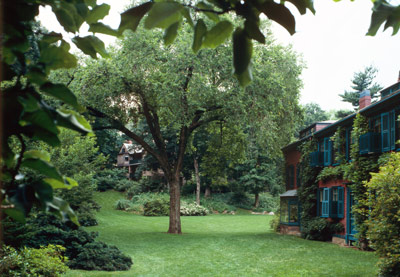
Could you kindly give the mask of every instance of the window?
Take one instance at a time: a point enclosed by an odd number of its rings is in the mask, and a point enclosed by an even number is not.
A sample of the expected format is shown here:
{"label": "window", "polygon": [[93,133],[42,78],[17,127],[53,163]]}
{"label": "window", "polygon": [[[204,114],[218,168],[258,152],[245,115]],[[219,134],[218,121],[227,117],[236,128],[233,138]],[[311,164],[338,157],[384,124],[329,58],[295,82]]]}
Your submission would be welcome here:
{"label": "window", "polygon": [[290,225],[299,225],[299,206],[297,198],[281,198],[280,201],[280,219],[281,223],[284,223]]}
{"label": "window", "polygon": [[344,187],[333,187],[331,188],[321,188],[319,191],[319,207],[318,211],[320,216],[326,218],[330,217],[331,218],[344,218]]}
{"label": "window", "polygon": [[129,161],[129,156],[124,156],[125,161]]}
{"label": "window", "polygon": [[121,153],[125,153],[125,148],[122,148],[122,149]]}
{"label": "window", "polygon": [[371,118],[370,124],[370,128],[372,132],[377,133],[381,133],[381,120],[380,116],[378,116],[376,117],[372,119]]}
{"label": "window", "polygon": [[299,162],[296,166],[296,184],[297,188],[301,186],[300,173],[300,164]]}
{"label": "window", "polygon": [[330,139],[330,137],[325,137],[323,143],[323,151],[320,151],[324,153],[324,166],[328,166],[331,165],[332,161],[332,142]]}
{"label": "window", "polygon": [[286,167],[286,185],[287,189],[293,189],[294,187],[294,176],[295,178],[294,171],[294,166],[292,165],[290,165]]}

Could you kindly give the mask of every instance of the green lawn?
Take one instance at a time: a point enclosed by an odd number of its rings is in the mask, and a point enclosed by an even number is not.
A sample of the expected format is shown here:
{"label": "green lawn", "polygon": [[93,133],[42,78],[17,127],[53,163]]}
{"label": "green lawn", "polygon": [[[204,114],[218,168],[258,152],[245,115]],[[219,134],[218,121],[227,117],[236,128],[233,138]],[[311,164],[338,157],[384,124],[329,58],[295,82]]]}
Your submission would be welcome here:
{"label": "green lawn", "polygon": [[103,208],[98,214],[99,226],[86,228],[91,231],[98,231],[100,240],[119,247],[124,253],[132,257],[134,264],[129,272],[102,272],[70,271],[68,276],[244,276],[375,276],[377,271],[375,265],[377,259],[373,252],[362,252],[354,249],[341,247],[328,243],[308,241],[292,236],[285,236],[273,233],[269,227],[270,216],[262,215],[212,215],[201,217],[182,217],[182,235],[171,235],[165,233],[168,228],[168,217],[146,217],[134,215],[112,209],[113,203],[122,196],[118,193],[114,192],[98,193],[96,198]]}

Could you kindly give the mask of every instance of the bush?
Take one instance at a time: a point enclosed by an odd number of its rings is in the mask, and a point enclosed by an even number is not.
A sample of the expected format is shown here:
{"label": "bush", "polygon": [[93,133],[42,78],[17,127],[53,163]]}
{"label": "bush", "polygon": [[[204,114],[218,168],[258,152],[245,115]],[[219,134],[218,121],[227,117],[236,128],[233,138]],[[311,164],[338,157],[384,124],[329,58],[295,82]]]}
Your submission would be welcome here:
{"label": "bush", "polygon": [[233,205],[239,208],[250,210],[253,208],[254,202],[254,198],[250,198],[247,193],[246,193],[243,191],[237,191],[233,193],[229,201],[229,204]]}
{"label": "bush", "polygon": [[118,199],[114,205],[115,209],[120,210],[125,210],[125,211],[129,210],[132,206],[132,202],[130,200],[124,199],[120,199],[119,201]]}
{"label": "bush", "polygon": [[270,226],[272,230],[276,232],[280,232],[280,210],[278,209],[275,213],[273,218],[270,222]]}
{"label": "bush", "polygon": [[95,177],[97,184],[97,190],[101,191],[105,191],[113,189],[116,189],[117,184],[123,180],[127,180],[126,171],[123,169],[105,169],[105,170],[98,172],[98,173]]}
{"label": "bush", "polygon": [[146,202],[143,206],[143,215],[146,216],[168,216],[169,214],[169,200],[164,197],[157,197]]}
{"label": "bush", "polygon": [[208,214],[208,210],[204,207],[199,205],[196,204],[198,203],[192,203],[182,202],[181,205],[180,210],[180,214],[183,216],[204,216]]}
{"label": "bush", "polygon": [[57,245],[55,246],[51,244],[45,247],[43,246],[38,249],[28,248],[24,247],[22,250],[18,251],[12,247],[6,246],[1,250],[0,273],[3,276],[58,276],[67,272],[69,268],[64,264],[68,259],[61,254],[65,251],[64,247]]}
{"label": "bush", "polygon": [[116,271],[129,270],[132,264],[131,258],[127,256],[122,254],[118,248],[114,246],[109,246],[102,242],[92,242],[87,244],[79,253],[74,260],[69,263],[71,268],[77,268],[87,270],[112,271]]}
{"label": "bush", "polygon": [[314,218],[307,221],[303,221],[302,224],[301,236],[306,239],[313,240],[324,241],[328,241],[332,239],[332,235],[339,232],[343,231],[343,225],[340,223],[332,223],[323,218]]}
{"label": "bush", "polygon": [[[92,251],[97,251],[98,247],[94,245],[97,233],[91,232],[87,232],[82,228],[78,227],[71,223],[63,223],[52,214],[40,213],[33,217],[27,218],[27,224],[24,225],[10,220],[5,220],[4,237],[5,243],[16,248],[22,248],[23,246],[35,248],[40,248],[41,246],[51,244],[56,245],[60,245],[66,248],[65,254],[69,259],[67,265],[74,269],[99,270],[103,270],[98,268],[102,265],[95,261],[91,262],[87,259],[86,262],[90,265],[96,265],[91,268],[87,265],[83,268],[77,259],[82,257],[81,253],[89,253]],[[126,268],[123,264],[117,262],[126,258],[118,249],[120,259],[114,260],[114,268]],[[107,270],[108,265],[105,265],[104,270]],[[116,256],[115,250],[113,256]],[[101,257],[96,258],[101,260]]]}
{"label": "bush", "polygon": [[372,177],[365,185],[369,195],[367,198],[365,205],[371,208],[368,219],[366,222],[368,228],[367,232],[367,236],[370,241],[370,246],[375,249],[380,259],[378,264],[380,271],[380,275],[385,276],[400,276],[400,181],[400,153],[392,153],[385,166],[380,167],[379,173],[371,173]]}
{"label": "bush", "polygon": [[[279,197],[275,197],[273,196],[269,193],[260,193],[259,196],[259,205],[257,209],[259,211],[266,211],[271,212],[271,211],[275,213],[279,208]],[[252,211],[256,211],[254,207]]]}

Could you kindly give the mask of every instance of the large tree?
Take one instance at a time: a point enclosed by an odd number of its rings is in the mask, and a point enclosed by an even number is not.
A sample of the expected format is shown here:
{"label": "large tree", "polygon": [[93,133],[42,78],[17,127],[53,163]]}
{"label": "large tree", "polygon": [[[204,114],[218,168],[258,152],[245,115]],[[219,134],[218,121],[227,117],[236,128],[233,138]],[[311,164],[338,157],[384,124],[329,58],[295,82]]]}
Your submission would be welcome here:
{"label": "large tree", "polygon": [[[194,55],[188,48],[191,38],[189,32],[181,32],[175,44],[167,47],[163,45],[161,33],[140,31],[127,36],[112,54],[111,59],[96,62],[90,61],[77,72],[69,86],[77,93],[92,115],[104,121],[101,129],[117,129],[140,144],[149,154],[156,158],[165,175],[170,191],[170,216],[169,233],[181,233],[180,210],[180,180],[187,144],[192,133],[199,127],[214,121],[220,122],[225,126],[243,126],[247,120],[251,120],[259,130],[259,139],[270,143],[270,151],[279,151],[279,146],[275,145],[277,130],[286,122],[290,125],[296,121],[295,117],[299,94],[301,66],[297,62],[297,57],[291,50],[270,44],[259,48],[254,55],[257,59],[257,67],[260,73],[256,82],[245,91],[232,79],[230,67],[231,49],[227,46],[222,46],[213,51],[205,49]],[[177,134],[177,143],[175,149],[167,150],[168,142],[164,136],[165,128]],[[145,139],[147,134],[136,133],[135,124],[144,118],[152,140]],[[287,142],[290,132],[282,129],[280,136],[282,143]],[[241,145],[234,145],[234,140],[226,141],[228,147],[232,149]]]}
{"label": "large tree", "polygon": [[378,69],[372,66],[367,66],[361,71],[354,73],[353,79],[351,80],[352,84],[351,87],[354,91],[346,91],[342,94],[339,95],[342,99],[343,102],[347,102],[352,103],[353,107],[358,108],[359,104],[360,93],[365,90],[369,90],[371,94],[372,99],[379,97],[376,93],[383,88],[380,84],[374,82]]}

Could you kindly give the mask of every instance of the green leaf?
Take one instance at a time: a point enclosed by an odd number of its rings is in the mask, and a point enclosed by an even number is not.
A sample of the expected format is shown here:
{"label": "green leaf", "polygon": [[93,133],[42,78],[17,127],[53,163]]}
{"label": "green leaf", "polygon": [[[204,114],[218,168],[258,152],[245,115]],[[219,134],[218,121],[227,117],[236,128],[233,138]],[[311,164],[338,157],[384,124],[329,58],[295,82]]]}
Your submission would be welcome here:
{"label": "green leaf", "polygon": [[23,126],[30,123],[38,127],[40,127],[48,131],[53,134],[57,135],[59,132],[51,114],[50,113],[46,108],[42,107],[42,108],[33,112],[27,113],[23,116],[21,122],[20,120],[20,124]]}
{"label": "green leaf", "polygon": [[25,224],[26,222],[24,212],[22,210],[14,208],[10,208],[12,209],[4,209],[4,212],[9,216],[18,222]]}
{"label": "green leaf", "polygon": [[58,179],[48,178],[44,178],[43,181],[50,185],[53,189],[70,189],[79,185],[78,184],[75,180],[71,179],[73,178],[64,177],[64,180],[62,181],[56,180]]}
{"label": "green leaf", "polygon": [[227,21],[222,21],[218,23],[212,28],[212,29],[207,32],[204,38],[203,44],[203,47],[215,48],[216,47],[223,43],[231,34],[233,29],[233,26],[231,22]]}
{"label": "green leaf", "polygon": [[47,202],[51,202],[53,199],[53,189],[49,184],[42,182],[38,182],[33,185],[35,189],[35,194],[39,201],[44,205],[46,205]]}
{"label": "green leaf", "polygon": [[56,179],[63,182],[63,178],[55,167],[49,163],[43,160],[34,158],[29,158],[27,159],[23,159],[21,166],[35,170],[42,174],[51,178]]}
{"label": "green leaf", "polygon": [[182,16],[180,12],[183,8],[181,4],[174,2],[155,2],[149,12],[147,17],[144,23],[145,28],[150,29],[158,27],[159,28],[164,28],[164,29],[168,27],[174,23],[180,20]]}
{"label": "green leaf", "polygon": [[[204,12],[204,13],[208,18],[217,23],[218,21],[219,23],[219,16],[216,14],[212,12]],[[213,10],[213,6],[209,5],[204,2],[200,2],[196,5],[199,9],[208,10]]]}
{"label": "green leaf", "polygon": [[40,159],[47,162],[50,162],[50,155],[48,152],[39,150],[29,150],[25,152],[24,153],[24,159]]}
{"label": "green leaf", "polygon": [[306,13],[306,9],[308,8],[313,14],[315,14],[315,10],[313,4],[313,0],[284,0],[291,3],[296,6],[296,7],[302,15]]}
{"label": "green leaf", "polygon": [[109,26],[102,23],[92,23],[94,24],[90,24],[89,32],[106,34],[109,35],[113,36],[117,36],[119,35],[118,31],[113,29]]}
{"label": "green leaf", "polygon": [[27,128],[29,133],[32,133],[31,137],[35,140],[39,140],[44,142],[51,146],[56,147],[54,146],[59,146],[61,143],[57,135],[42,128],[34,126],[30,126]]}
{"label": "green leaf", "polygon": [[196,53],[201,49],[204,37],[207,32],[207,28],[203,20],[201,19],[199,19],[196,24],[194,31],[194,36],[192,48],[194,52],[195,53]]}
{"label": "green leaf", "polygon": [[90,125],[83,116],[82,116],[78,113],[74,111],[62,109],[58,110],[57,109],[57,114],[56,118],[58,125],[69,129],[75,130],[84,134],[86,134],[92,132],[91,126]]}
{"label": "green leaf", "polygon": [[41,53],[40,57],[39,62],[44,63],[46,67],[46,71],[54,69],[65,68],[69,68],[76,67],[77,63],[76,57],[68,52],[69,50],[69,44],[64,41],[60,46],[51,45],[45,49],[41,49]]}
{"label": "green leaf", "polygon": [[20,96],[18,97],[18,101],[23,105],[24,109],[24,111],[29,113],[37,111],[39,109],[40,109],[39,101],[30,93],[27,93],[22,96]]}
{"label": "green leaf", "polygon": [[68,204],[68,203],[60,198],[56,197],[53,197],[53,201],[50,203],[48,203],[48,206],[53,210],[51,211],[59,216],[60,216],[63,221],[67,221],[69,219],[75,224],[79,227],[79,223],[77,218],[74,212]]}
{"label": "green leaf", "polygon": [[62,84],[55,84],[48,82],[46,83],[40,87],[40,90],[53,97],[54,97],[75,108],[79,107],[76,96],[75,96],[69,88]]}
{"label": "green leaf", "polygon": [[130,29],[135,32],[140,22],[143,17],[151,8],[153,4],[152,2],[147,2],[139,6],[129,9],[121,14],[121,22],[119,26],[118,31],[121,35],[125,29]]}
{"label": "green leaf", "polygon": [[181,11],[181,12],[183,16],[184,17],[185,17],[188,23],[191,27],[194,27],[194,24],[190,14],[190,12],[188,8],[183,8]]}
{"label": "green leaf", "polygon": [[295,20],[289,9],[287,8],[282,4],[278,4],[272,1],[265,1],[265,2],[257,6],[258,9],[266,15],[269,19],[273,20],[285,28],[286,28],[289,33],[293,35],[295,32]]}
{"label": "green leaf", "polygon": [[173,43],[177,35],[178,27],[179,29],[180,22],[176,22],[170,26],[165,30],[163,38],[164,40],[165,45],[169,45]]}
{"label": "green leaf", "polygon": [[58,22],[62,25],[65,30],[65,31],[74,33],[79,31],[80,24],[76,20],[78,16],[77,10],[74,4],[69,3],[66,1],[61,1],[60,3],[52,5],[53,12],[54,12],[57,18]]}
{"label": "green leaf", "polygon": [[242,86],[246,86],[252,79],[250,64],[252,55],[252,44],[251,40],[247,37],[246,33],[242,28],[237,28],[233,35],[233,55],[234,75],[239,81]]}
{"label": "green leaf", "polygon": [[97,0],[84,0],[84,1],[86,4],[87,5],[92,7],[96,6],[96,4]]}
{"label": "green leaf", "polygon": [[90,10],[86,18],[86,22],[89,24],[95,23],[99,20],[103,19],[109,13],[110,7],[108,4],[103,4],[95,6],[91,11]]}
{"label": "green leaf", "polygon": [[248,36],[253,39],[263,44],[265,43],[265,38],[263,34],[259,29],[259,25],[254,21],[252,20],[246,20],[245,23],[245,30]]}
{"label": "green leaf", "polygon": [[104,44],[101,40],[94,36],[90,36],[82,37],[77,36],[72,39],[72,40],[78,48],[82,50],[82,52],[83,52],[88,55],[95,59],[97,59],[97,53],[98,53],[103,57],[107,57],[109,56],[105,48]]}
{"label": "green leaf", "polygon": [[26,76],[31,83],[34,83],[40,85],[44,84],[47,80],[47,76],[41,69],[37,68],[34,68],[30,69],[26,75]]}
{"label": "green leaf", "polygon": [[58,41],[62,39],[62,35],[59,33],[53,32],[51,32],[47,34],[43,34],[43,38],[42,36],[41,41],[45,42],[50,44]]}

